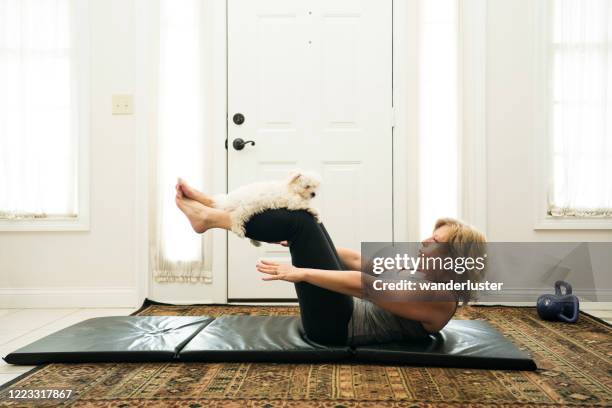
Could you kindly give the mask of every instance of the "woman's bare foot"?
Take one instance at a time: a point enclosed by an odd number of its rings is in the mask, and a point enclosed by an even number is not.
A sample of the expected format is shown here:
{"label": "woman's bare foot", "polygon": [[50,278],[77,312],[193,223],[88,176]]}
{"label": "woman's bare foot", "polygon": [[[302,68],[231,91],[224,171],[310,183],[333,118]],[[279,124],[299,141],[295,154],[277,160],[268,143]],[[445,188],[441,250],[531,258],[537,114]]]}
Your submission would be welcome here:
{"label": "woman's bare foot", "polygon": [[214,207],[214,203],[212,199],[208,196],[196,189],[190,186],[186,181],[181,178],[179,178],[176,185],[177,194],[180,192],[186,198],[194,200],[206,206],[210,207]]}
{"label": "woman's bare foot", "polygon": [[180,189],[177,189],[175,201],[180,210],[186,215],[194,231],[201,234],[212,228],[219,228],[227,230],[231,230],[231,220],[230,213],[220,209],[212,208],[206,206],[199,202],[186,197],[184,195]]}
{"label": "woman's bare foot", "polygon": [[197,201],[184,197],[177,190],[177,195],[175,201],[180,210],[185,214],[195,232],[200,234],[213,227],[211,218],[209,212],[210,209]]}

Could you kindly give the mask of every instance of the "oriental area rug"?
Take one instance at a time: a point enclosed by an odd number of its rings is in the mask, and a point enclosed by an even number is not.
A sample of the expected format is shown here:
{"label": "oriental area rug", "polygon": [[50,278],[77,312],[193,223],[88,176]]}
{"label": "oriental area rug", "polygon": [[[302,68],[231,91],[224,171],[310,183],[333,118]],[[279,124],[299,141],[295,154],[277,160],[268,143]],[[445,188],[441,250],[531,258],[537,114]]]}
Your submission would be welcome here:
{"label": "oriental area rug", "polygon": [[[539,369],[535,372],[437,368],[383,365],[340,364],[220,363],[130,363],[52,364],[40,366],[0,388],[0,406],[23,407],[177,407],[205,408],[226,407],[246,408],[255,407],[269,408],[314,407],[328,408],[479,407],[497,406],[504,407],[612,407],[612,327],[588,314],[582,314],[577,324],[546,322],[539,319],[534,307],[467,306],[459,309],[456,318],[487,320],[516,345],[534,358]],[[218,306],[202,305],[176,306],[147,302],[135,315],[218,316],[229,314],[254,315],[297,315],[300,309],[290,306]],[[73,389],[72,397],[62,400],[21,400],[8,398],[12,389]]]}

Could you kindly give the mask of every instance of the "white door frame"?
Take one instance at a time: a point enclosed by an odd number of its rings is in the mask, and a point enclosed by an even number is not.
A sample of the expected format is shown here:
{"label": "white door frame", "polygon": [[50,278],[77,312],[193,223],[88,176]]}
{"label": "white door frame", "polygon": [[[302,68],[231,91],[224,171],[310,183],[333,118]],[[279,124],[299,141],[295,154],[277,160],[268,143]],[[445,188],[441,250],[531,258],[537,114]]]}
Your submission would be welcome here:
{"label": "white door frame", "polygon": [[[393,238],[397,241],[419,240],[417,221],[418,217],[418,154],[416,113],[417,109],[417,93],[410,90],[416,89],[417,68],[415,63],[418,49],[418,33],[417,24],[418,0],[393,0],[393,95],[394,117],[393,142]],[[486,231],[486,175],[485,124],[484,66],[485,62],[486,0],[465,0],[463,13],[477,16],[473,29],[474,33],[463,37],[472,40],[479,40],[477,48],[461,63],[467,70],[462,72],[463,77],[469,73],[471,80],[478,79],[474,93],[463,93],[464,115],[474,120],[463,127],[472,126],[477,131],[465,132],[470,134],[470,140],[462,144],[462,155],[467,154],[471,161],[463,164],[462,178],[467,186],[479,185],[478,196],[463,205],[462,216]],[[218,0],[213,3],[213,30],[214,42],[212,59],[213,63],[213,126],[214,138],[213,165],[213,190],[217,192],[227,191],[227,151],[224,145],[228,135],[227,88],[227,0]],[[213,277],[212,292],[202,303],[227,303],[227,232],[216,230],[213,237]],[[148,237],[144,236],[139,267],[144,269],[139,276],[148,276],[147,247]],[[140,279],[140,294],[148,295],[148,279]],[[471,220],[471,214],[478,214],[479,220]]]}
{"label": "white door frame", "polygon": [[[213,74],[213,127],[214,149],[212,157],[213,163],[213,179],[212,188],[214,192],[227,192],[227,169],[228,163],[225,145],[228,135],[227,82],[227,0],[213,1],[213,16],[211,20],[213,27],[212,34],[214,39],[213,44],[212,66]],[[228,259],[227,243],[228,231],[214,230],[212,244],[212,269],[213,303],[227,303]]]}

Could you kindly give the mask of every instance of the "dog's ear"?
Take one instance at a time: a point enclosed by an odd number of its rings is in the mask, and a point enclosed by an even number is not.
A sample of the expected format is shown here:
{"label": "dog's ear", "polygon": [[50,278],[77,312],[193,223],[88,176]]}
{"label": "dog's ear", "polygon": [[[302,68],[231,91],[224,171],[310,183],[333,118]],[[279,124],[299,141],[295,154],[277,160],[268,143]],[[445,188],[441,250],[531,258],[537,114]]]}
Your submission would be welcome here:
{"label": "dog's ear", "polygon": [[290,184],[296,182],[302,175],[303,174],[299,171],[294,171],[290,173],[289,178],[289,182]]}

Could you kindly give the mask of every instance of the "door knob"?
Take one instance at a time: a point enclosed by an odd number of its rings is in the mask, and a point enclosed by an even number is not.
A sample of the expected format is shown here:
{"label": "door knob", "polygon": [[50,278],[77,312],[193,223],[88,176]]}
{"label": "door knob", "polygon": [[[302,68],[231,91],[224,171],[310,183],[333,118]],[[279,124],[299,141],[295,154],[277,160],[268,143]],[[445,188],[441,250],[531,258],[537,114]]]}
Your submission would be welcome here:
{"label": "door knob", "polygon": [[233,121],[236,125],[240,125],[244,123],[245,119],[244,115],[240,113],[235,113],[237,114],[233,115]]}
{"label": "door knob", "polygon": [[240,150],[244,149],[245,145],[250,144],[254,146],[256,142],[252,141],[245,141],[241,138],[237,138],[233,140],[232,144],[235,150]]}

